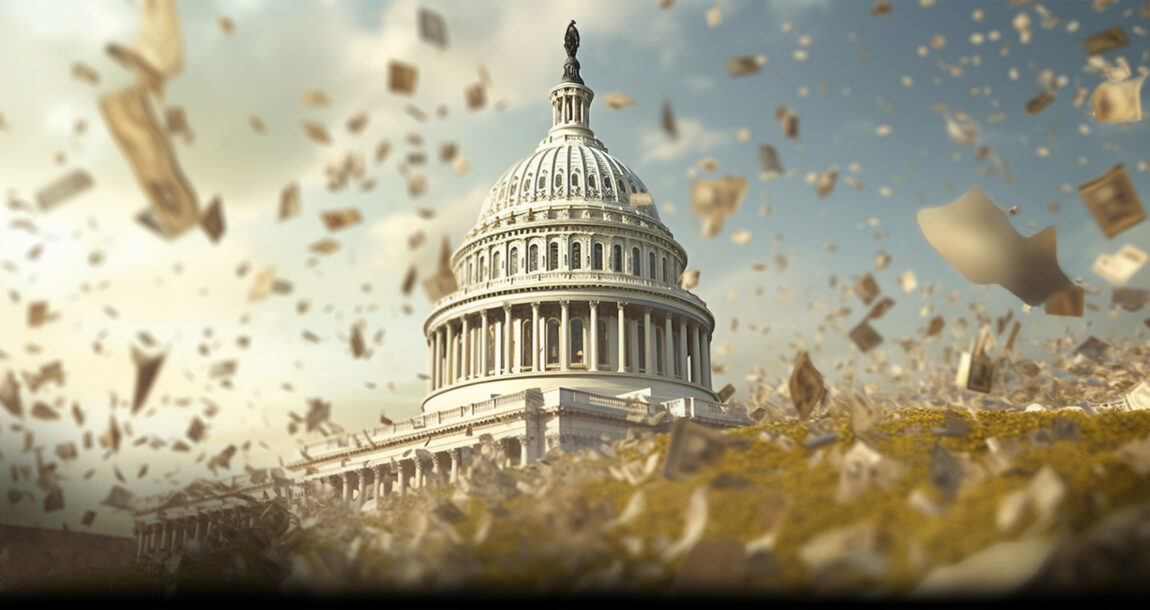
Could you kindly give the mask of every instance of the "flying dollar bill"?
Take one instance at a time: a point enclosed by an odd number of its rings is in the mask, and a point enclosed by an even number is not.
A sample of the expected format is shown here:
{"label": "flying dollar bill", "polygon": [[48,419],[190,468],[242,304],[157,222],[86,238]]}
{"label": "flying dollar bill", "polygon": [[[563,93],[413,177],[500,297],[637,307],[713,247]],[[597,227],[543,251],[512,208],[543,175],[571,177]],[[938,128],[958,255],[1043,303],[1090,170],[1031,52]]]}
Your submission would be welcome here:
{"label": "flying dollar bill", "polygon": [[100,99],[100,109],[106,123],[131,166],[136,177],[150,204],[150,211],[165,237],[173,238],[197,225],[199,216],[197,200],[191,185],[178,164],[167,136],[151,109],[142,89],[132,88]]}
{"label": "flying dollar bill", "polygon": [[91,175],[83,169],[76,169],[58,179],[39,191],[36,196],[41,211],[48,211],[63,202],[74,197],[90,188],[94,184]]}
{"label": "flying dollar bill", "polygon": [[1129,280],[1150,258],[1146,252],[1131,244],[1125,244],[1115,255],[1103,254],[1099,255],[1091,269],[1112,284],[1120,287],[1125,285]]}
{"label": "flying dollar bill", "polygon": [[1141,105],[1141,88],[1147,76],[1143,75],[1118,82],[1101,82],[1090,97],[1093,118],[1103,123],[1115,123],[1141,121],[1143,117]]}
{"label": "flying dollar bill", "polygon": [[670,480],[683,481],[715,464],[729,446],[727,440],[720,432],[680,417],[671,426],[671,434],[662,474]]}
{"label": "flying dollar bill", "polygon": [[1078,190],[1081,197],[1108,239],[1145,220],[1146,214],[1122,163],[1104,174],[1079,186]]}

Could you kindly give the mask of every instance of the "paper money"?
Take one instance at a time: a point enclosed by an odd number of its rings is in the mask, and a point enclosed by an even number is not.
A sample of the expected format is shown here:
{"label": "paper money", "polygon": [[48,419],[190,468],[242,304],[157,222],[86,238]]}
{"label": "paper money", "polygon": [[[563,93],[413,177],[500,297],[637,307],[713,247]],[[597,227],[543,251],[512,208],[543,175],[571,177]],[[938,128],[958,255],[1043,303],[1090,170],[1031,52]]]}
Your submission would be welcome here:
{"label": "paper money", "polygon": [[1084,310],[1084,305],[1085,291],[1079,286],[1070,286],[1049,296],[1044,303],[1044,310],[1046,314],[1052,315],[1078,317],[1082,317]]}
{"label": "paper money", "polygon": [[410,94],[414,92],[416,86],[418,73],[417,68],[412,65],[395,61],[389,62],[388,83],[389,90],[394,93]]}
{"label": "paper money", "polygon": [[864,320],[853,328],[848,335],[851,340],[864,354],[874,347],[882,343],[883,339],[881,335],[870,325],[868,321]]}
{"label": "paper money", "polygon": [[1131,312],[1135,312],[1140,310],[1150,303],[1150,290],[1129,288],[1115,288],[1112,293],[1112,306],[1117,306]]}
{"label": "paper money", "polygon": [[1145,74],[1118,82],[1101,82],[1091,96],[1092,116],[1098,121],[1104,123],[1116,123],[1141,121],[1143,117],[1141,105],[1141,88],[1146,78]]}
{"label": "paper money", "polygon": [[72,65],[72,75],[76,78],[93,85],[97,85],[100,79],[97,71],[83,62],[77,62]]}
{"label": "paper money", "polygon": [[731,383],[727,383],[718,393],[718,398],[721,403],[725,403],[734,395],[736,391],[735,387]]}
{"label": "paper money", "polygon": [[1099,275],[1115,286],[1124,286],[1134,274],[1142,268],[1150,257],[1146,252],[1131,244],[1125,244],[1115,255],[1101,254],[1096,260],[1092,268],[1093,272]]}
{"label": "paper money", "polygon": [[362,219],[360,211],[356,208],[344,208],[346,209],[327,211],[322,213],[322,219],[325,226],[328,231],[336,231],[359,223]]}
{"label": "paper money", "polygon": [[106,497],[100,504],[123,510],[134,510],[133,501],[134,495],[131,491],[119,486],[114,486]]}
{"label": "paper money", "polygon": [[1037,306],[1059,291],[1075,287],[1058,266],[1055,228],[1051,227],[1029,238],[1024,238],[1016,232],[1005,213],[988,199],[978,187],[974,187],[955,202],[945,206],[920,210],[917,215],[918,223],[929,243],[958,271],[969,281],[980,284],[1000,284],[1030,306]]}
{"label": "paper money", "polygon": [[428,296],[430,302],[434,303],[458,290],[456,278],[450,266],[451,250],[450,243],[447,237],[444,237],[440,255],[439,265],[435,274],[423,282],[424,289]]}
{"label": "paper money", "polygon": [[187,122],[183,107],[170,107],[165,110],[166,127],[169,134],[182,136],[186,144],[191,144],[194,140],[194,135]]}
{"label": "paper money", "polygon": [[672,423],[668,447],[662,471],[663,476],[673,481],[685,481],[716,463],[728,447],[728,441],[722,433],[684,418],[678,418]]}
{"label": "paper money", "polygon": [[1090,36],[1083,41],[1087,53],[1092,56],[1104,54],[1127,45],[1129,41],[1121,26],[1114,26]]}
{"label": "paper money", "polygon": [[218,243],[220,239],[225,231],[225,221],[222,206],[222,201],[220,197],[216,196],[211,200],[206,211],[201,218],[200,223],[201,227],[213,243]]}
{"label": "paper money", "polygon": [[783,136],[792,139],[798,138],[799,124],[799,116],[786,107],[779,107],[776,111],[776,118],[780,123]]}
{"label": "paper money", "polygon": [[697,286],[700,273],[699,269],[688,269],[681,273],[678,279],[679,287],[685,290],[691,290]]}
{"label": "paper money", "polygon": [[889,297],[885,297],[879,301],[868,313],[864,321],[875,320],[879,319],[889,310],[893,307],[894,301]]}
{"label": "paper money", "polygon": [[761,68],[757,58],[753,56],[744,56],[728,59],[726,62],[726,67],[731,77],[737,77],[759,73]]}
{"label": "paper money", "polygon": [[441,15],[434,11],[420,7],[418,15],[419,32],[421,39],[442,49],[446,49],[447,45],[447,37],[445,21]]}
{"label": "paper money", "polygon": [[994,364],[990,357],[980,351],[970,352],[963,351],[955,380],[955,384],[966,389],[983,393],[989,393],[992,386],[994,374]]}
{"label": "paper money", "polygon": [[803,351],[796,357],[796,362],[789,381],[789,390],[797,412],[801,419],[807,419],[826,398],[826,391],[821,373],[815,367],[810,359],[807,351]]}
{"label": "paper money", "polygon": [[253,281],[248,297],[249,300],[259,300],[265,298],[270,292],[275,280],[275,270],[274,266],[269,266],[257,274]]}
{"label": "paper money", "polygon": [[91,175],[83,169],[75,169],[42,189],[36,195],[38,205],[42,211],[47,211],[89,189],[94,184]]}
{"label": "paper money", "polygon": [[132,407],[133,416],[141,409],[149,394],[165,358],[165,354],[161,353],[153,355],[147,355],[137,347],[132,345],[132,358],[136,368],[136,379]]}
{"label": "paper money", "polygon": [[406,274],[401,287],[401,291],[404,296],[409,295],[415,284],[417,277],[416,265],[412,265],[408,270]]}
{"label": "paper money", "polygon": [[603,100],[606,105],[611,108],[616,110],[625,108],[634,104],[633,100],[625,94],[617,92],[614,92],[604,95]]}
{"label": "paper money", "polygon": [[300,192],[298,183],[293,182],[284,188],[281,194],[278,212],[278,220],[281,221],[289,219],[297,215],[300,209]]}
{"label": "paper money", "polygon": [[1078,190],[1081,197],[1108,239],[1143,221],[1146,215],[1141,203],[1130,181],[1123,164],[1120,164],[1098,177],[1079,186]]}
{"label": "paper money", "polygon": [[4,378],[3,383],[0,383],[0,403],[16,418],[22,417],[23,413],[22,401],[20,395],[20,389],[15,375],[12,371],[8,371]]}
{"label": "paper money", "polygon": [[301,93],[301,101],[304,106],[311,108],[323,108],[330,105],[330,100],[326,94],[320,90],[308,90]]}
{"label": "paper money", "polygon": [[1125,396],[1129,410],[1150,410],[1150,380],[1144,379],[1132,388]]}
{"label": "paper money", "polygon": [[1110,344],[1091,336],[1075,349],[1075,354],[1080,354],[1096,362],[1101,362],[1105,360],[1111,349]]}
{"label": "paper money", "polygon": [[313,121],[302,121],[301,125],[307,137],[318,144],[327,145],[331,143],[331,138],[327,129],[323,124]]}
{"label": "paper money", "polygon": [[778,153],[774,147],[762,143],[759,148],[759,159],[762,170],[768,178],[776,177],[783,172]]}
{"label": "paper money", "polygon": [[182,40],[175,0],[143,0],[141,25],[135,49],[139,56],[159,73],[166,77],[178,73],[182,67]]}
{"label": "paper money", "polygon": [[477,83],[467,87],[464,92],[465,99],[468,109],[474,111],[482,108],[486,103],[486,89],[482,83]]}
{"label": "paper money", "polygon": [[853,556],[868,554],[875,550],[878,538],[876,530],[872,524],[863,522],[855,525],[833,529],[816,535],[801,546],[798,553],[799,558],[811,573],[817,573]]}
{"label": "paper money", "polygon": [[697,217],[705,219],[716,219],[720,221],[734,214],[737,210],[747,189],[747,182],[744,176],[726,176],[720,179],[696,179],[692,181],[690,194],[692,213]]}
{"label": "paper money", "polygon": [[668,101],[664,101],[661,118],[661,124],[665,133],[673,139],[677,138],[677,127],[671,107]]}
{"label": "paper money", "polygon": [[365,112],[358,112],[347,120],[346,127],[349,133],[359,135],[366,126],[369,120],[369,115]]}
{"label": "paper money", "polygon": [[837,168],[833,167],[826,171],[818,174],[815,181],[816,194],[819,199],[823,199],[833,192],[838,172]]}
{"label": "paper money", "polygon": [[100,99],[100,109],[107,125],[130,164],[142,189],[149,199],[151,213],[166,237],[172,238],[195,226],[198,220],[198,205],[194,191],[177,162],[168,139],[154,115],[142,90],[133,88]]}
{"label": "paper money", "polygon": [[857,280],[854,286],[854,291],[859,297],[863,301],[864,305],[870,305],[873,300],[877,297],[880,292],[878,285],[871,274],[868,272]]}
{"label": "paper money", "polygon": [[652,206],[653,204],[653,200],[649,192],[631,192],[629,198],[629,205],[633,207]]}
{"label": "paper money", "polygon": [[1050,89],[1045,89],[1026,102],[1024,109],[1029,116],[1036,116],[1046,107],[1057,99],[1056,93]]}

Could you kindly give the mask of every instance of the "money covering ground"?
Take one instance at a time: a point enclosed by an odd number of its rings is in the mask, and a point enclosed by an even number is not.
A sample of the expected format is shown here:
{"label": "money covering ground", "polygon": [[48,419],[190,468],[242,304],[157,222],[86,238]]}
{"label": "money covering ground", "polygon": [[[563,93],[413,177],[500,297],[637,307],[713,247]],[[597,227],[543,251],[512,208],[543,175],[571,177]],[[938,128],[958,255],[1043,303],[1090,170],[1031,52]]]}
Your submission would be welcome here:
{"label": "money covering ground", "polygon": [[[1111,594],[1128,590],[1147,569],[1144,560],[1125,566],[1094,549],[1102,531],[1133,514],[1143,528],[1150,518],[1150,412],[1110,412],[1091,415],[1078,411],[949,413],[944,409],[915,408],[892,412],[861,436],[867,447],[902,467],[892,482],[870,485],[850,501],[836,501],[847,456],[859,440],[841,400],[813,425],[838,439],[809,449],[812,422],[778,421],[722,433],[728,448],[685,480],[671,481],[662,474],[671,435],[638,436],[574,453],[555,453],[524,468],[497,468],[487,453],[457,484],[426,488],[354,511],[335,500],[316,503],[291,516],[264,513],[254,528],[227,530],[218,549],[190,548],[164,564],[88,574],[62,582],[29,582],[24,590],[84,593],[164,591],[181,594],[212,592],[425,594],[479,591],[504,594],[769,595],[798,596],[820,594],[905,596],[952,565],[984,556],[995,545],[1038,545],[1043,557],[995,593],[1066,589],[1081,594],[1106,586]],[[743,550],[732,581],[729,574],[699,583],[681,569],[696,551],[706,551],[716,540]],[[950,597],[981,594],[959,580],[937,591]],[[935,455],[942,450],[957,470],[941,477]],[[1010,503],[1028,493],[1032,498],[1010,517]],[[990,582],[995,565],[989,561],[975,583]],[[1076,576],[1067,566],[1082,560],[1094,563]],[[943,488],[948,478],[956,484],[953,500]]]}

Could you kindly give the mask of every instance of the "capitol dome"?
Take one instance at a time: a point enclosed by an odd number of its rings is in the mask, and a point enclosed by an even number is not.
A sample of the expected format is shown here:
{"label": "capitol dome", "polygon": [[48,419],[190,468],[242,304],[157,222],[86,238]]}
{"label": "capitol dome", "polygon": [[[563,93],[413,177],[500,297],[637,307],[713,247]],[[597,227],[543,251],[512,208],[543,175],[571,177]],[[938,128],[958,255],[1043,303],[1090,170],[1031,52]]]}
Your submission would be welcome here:
{"label": "capitol dome", "polygon": [[475,224],[449,261],[459,289],[435,302],[424,326],[429,353],[430,388],[421,408],[430,413],[535,388],[569,388],[606,395],[640,398],[652,402],[683,398],[718,399],[711,388],[709,346],[715,319],[701,299],[678,286],[677,278],[687,267],[687,254],[660,219],[651,195],[641,179],[597,138],[588,123],[594,92],[582,82],[577,61],[569,54],[562,81],[549,91],[553,125],[533,152],[510,166],[488,191]]}

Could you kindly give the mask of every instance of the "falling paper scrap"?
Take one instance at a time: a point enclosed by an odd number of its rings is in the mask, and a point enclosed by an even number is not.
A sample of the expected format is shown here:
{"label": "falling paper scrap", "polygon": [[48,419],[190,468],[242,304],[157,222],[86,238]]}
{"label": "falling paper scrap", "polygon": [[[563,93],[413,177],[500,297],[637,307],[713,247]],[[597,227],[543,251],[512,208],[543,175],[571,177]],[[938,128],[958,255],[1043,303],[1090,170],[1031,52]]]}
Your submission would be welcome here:
{"label": "falling paper scrap", "polygon": [[10,370],[5,376],[2,384],[0,384],[0,403],[15,417],[22,417],[23,412],[22,401],[20,395],[20,389],[14,373]]}
{"label": "falling paper scrap", "polygon": [[143,3],[141,25],[135,48],[140,57],[162,75],[171,76],[179,72],[182,67],[182,38],[179,25],[179,19],[176,9],[175,0],[149,0]]}
{"label": "falling paper scrap", "polygon": [[195,194],[175,159],[170,143],[151,110],[143,90],[129,89],[100,99],[100,108],[106,123],[113,134],[122,152],[127,158],[142,189],[149,198],[151,216],[166,237],[173,238],[195,225],[198,219],[198,206]]}
{"label": "falling paper scrap", "polygon": [[1131,312],[1135,312],[1140,310],[1150,303],[1150,290],[1129,288],[1115,288],[1112,293],[1112,306],[1117,306]]}
{"label": "falling paper scrap", "polygon": [[1077,288],[1058,266],[1055,230],[1052,226],[1029,238],[1024,238],[1014,230],[1006,214],[989,200],[977,186],[952,203],[944,206],[919,210],[916,219],[926,239],[953,267],[969,281],[980,284],[1000,284],[1029,305],[1038,306],[1057,292]]}
{"label": "falling paper scrap", "polygon": [[604,95],[603,100],[607,105],[609,107],[617,110],[625,108],[634,104],[633,100],[625,94],[617,92],[614,92]]}
{"label": "falling paper scrap", "polygon": [[300,209],[300,191],[298,183],[293,182],[284,188],[281,194],[278,212],[278,220],[281,221],[292,218],[298,214]]}
{"label": "falling paper scrap", "polygon": [[323,108],[330,105],[330,101],[326,94],[320,90],[310,90],[302,92],[301,96],[301,101],[303,105],[312,108]]}
{"label": "falling paper scrap", "polygon": [[690,290],[696,287],[698,283],[700,272],[698,269],[687,269],[681,273],[678,279],[679,287],[685,290]]}
{"label": "falling paper scrap", "polygon": [[759,146],[759,157],[761,167],[766,179],[772,179],[782,173],[783,169],[780,162],[778,154],[775,148],[765,144]]}
{"label": "falling paper scrap", "polygon": [[134,508],[133,503],[134,494],[125,488],[118,486],[114,486],[110,491],[108,495],[101,503],[101,504],[115,508],[125,510],[131,510]]}
{"label": "falling paper scrap", "polygon": [[969,390],[985,393],[990,392],[994,376],[994,363],[986,353],[988,342],[992,340],[989,327],[984,327],[970,352],[963,352],[961,358],[955,382],[960,387],[964,387]]}
{"label": "falling paper scrap", "polygon": [[39,191],[36,197],[41,211],[48,211],[64,201],[72,198],[90,188],[94,184],[91,175],[83,169],[75,169]]}
{"label": "falling paper scrap", "polygon": [[412,65],[392,60],[389,64],[389,74],[388,85],[390,92],[397,93],[409,94],[413,93],[416,86],[418,72],[416,67]]}
{"label": "falling paper scrap", "polygon": [[820,200],[827,197],[834,189],[838,171],[837,167],[832,167],[825,172],[819,173],[815,181],[816,194]]}
{"label": "falling paper scrap", "polygon": [[327,129],[323,124],[313,121],[303,121],[301,124],[306,136],[313,141],[323,145],[327,145],[331,143],[331,139]]}
{"label": "falling paper scrap", "polygon": [[486,91],[483,83],[478,83],[468,86],[465,90],[465,99],[468,109],[474,111],[482,108],[486,103]]}
{"label": "falling paper scrap", "polygon": [[733,215],[737,210],[746,191],[747,182],[744,176],[726,176],[718,180],[698,179],[692,181],[690,193],[692,212],[695,216],[709,222],[704,231],[704,237],[713,237],[721,230],[724,219]]}
{"label": "falling paper scrap", "polygon": [[761,69],[758,59],[753,56],[745,56],[728,59],[726,63],[726,67],[731,77],[737,77],[759,73]]}
{"label": "falling paper scrap", "polygon": [[868,321],[864,320],[851,330],[848,335],[851,340],[864,354],[874,347],[882,343],[883,339],[881,335],[870,325]]}
{"label": "falling paper scrap", "polygon": [[798,354],[795,365],[789,380],[789,389],[796,411],[801,419],[806,420],[811,416],[817,407],[823,403],[826,397],[826,390],[821,373],[817,370],[810,359],[808,352],[804,350]]}
{"label": "falling paper scrap", "polygon": [[450,243],[446,235],[443,240],[438,268],[435,275],[423,281],[423,286],[430,302],[434,303],[457,290],[458,286],[455,275],[450,266],[451,250]]}
{"label": "falling paper scrap", "polygon": [[133,345],[132,350],[133,361],[136,367],[136,380],[133,401],[132,414],[137,413],[143,405],[152,387],[166,354],[146,355],[137,347]]}
{"label": "falling paper scrap", "polygon": [[1108,239],[1145,220],[1146,215],[1141,203],[1130,181],[1123,164],[1120,164],[1098,177],[1079,186],[1078,191],[1084,202]]}
{"label": "falling paper scrap", "polygon": [[275,279],[275,270],[274,266],[269,266],[256,275],[248,296],[249,300],[259,300],[264,298],[271,292]]}
{"label": "falling paper scrap", "polygon": [[653,205],[653,201],[649,192],[632,192],[629,197],[629,202],[630,206],[635,207],[649,206]]}
{"label": "falling paper scrap", "polygon": [[165,111],[166,126],[169,134],[182,136],[186,144],[191,144],[194,140],[194,134],[191,130],[188,124],[185,112],[182,107],[169,107]]}
{"label": "falling paper scrap", "polygon": [[360,211],[356,208],[346,208],[341,210],[335,210],[323,212],[322,219],[325,226],[328,231],[334,231],[358,224],[362,219]]}
{"label": "falling paper scrap", "polygon": [[665,133],[673,139],[677,137],[677,128],[670,104],[668,101],[664,101],[661,121],[662,127]]}
{"label": "falling paper scrap", "polygon": [[419,31],[421,39],[442,49],[447,48],[447,36],[445,22],[442,15],[434,11],[421,7],[418,14]]}
{"label": "falling paper scrap", "polygon": [[1117,49],[1127,45],[1129,41],[1121,26],[1114,26],[1090,36],[1083,41],[1085,47],[1089,56],[1101,55]]}
{"label": "falling paper scrap", "polygon": [[1029,116],[1036,116],[1046,107],[1058,98],[1054,91],[1046,89],[1038,93],[1037,95],[1026,102],[1024,109]]}
{"label": "falling paper scrap", "polygon": [[202,217],[200,221],[201,227],[213,243],[218,243],[225,230],[225,221],[222,206],[222,201],[220,197],[216,196],[211,201],[206,212]]}
{"label": "falling paper scrap", "polygon": [[798,136],[799,124],[799,116],[786,107],[779,107],[776,111],[776,119],[780,122],[782,134],[789,139],[795,140]]}
{"label": "falling paper scrap", "polygon": [[672,424],[667,452],[662,471],[663,476],[672,481],[685,481],[717,462],[728,447],[728,441],[722,433],[684,418],[676,418]]}
{"label": "falling paper scrap", "polygon": [[1150,257],[1146,252],[1131,244],[1126,244],[1114,255],[1103,254],[1099,255],[1091,269],[1112,284],[1120,287],[1125,285],[1130,279],[1135,274],[1142,268]]}
{"label": "falling paper scrap", "polygon": [[877,297],[880,292],[878,285],[871,274],[868,272],[857,280],[854,290],[865,305],[870,305],[873,300]]}
{"label": "falling paper scrap", "polygon": [[1120,82],[1111,82],[1105,81],[1099,84],[1091,96],[1092,116],[1101,123],[1115,123],[1141,121],[1143,117],[1141,105],[1141,90],[1147,75],[1143,74]]}

